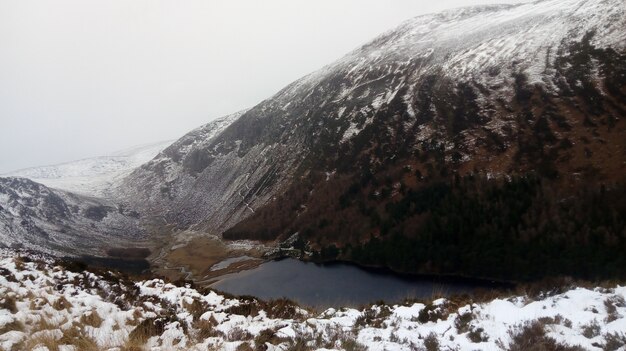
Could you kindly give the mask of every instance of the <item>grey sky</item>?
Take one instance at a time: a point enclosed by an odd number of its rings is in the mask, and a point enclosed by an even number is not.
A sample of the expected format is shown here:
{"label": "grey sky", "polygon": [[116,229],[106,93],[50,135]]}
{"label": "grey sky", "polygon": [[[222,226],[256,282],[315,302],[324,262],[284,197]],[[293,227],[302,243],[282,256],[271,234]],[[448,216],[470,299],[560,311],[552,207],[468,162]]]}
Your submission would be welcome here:
{"label": "grey sky", "polygon": [[56,163],[100,155],[135,145],[176,138],[212,119],[256,104],[292,81],[331,62],[384,31],[411,17],[448,8],[483,3],[518,2],[514,0],[473,1],[449,0],[428,1],[418,0],[181,0],[0,0],[0,173],[26,167]]}

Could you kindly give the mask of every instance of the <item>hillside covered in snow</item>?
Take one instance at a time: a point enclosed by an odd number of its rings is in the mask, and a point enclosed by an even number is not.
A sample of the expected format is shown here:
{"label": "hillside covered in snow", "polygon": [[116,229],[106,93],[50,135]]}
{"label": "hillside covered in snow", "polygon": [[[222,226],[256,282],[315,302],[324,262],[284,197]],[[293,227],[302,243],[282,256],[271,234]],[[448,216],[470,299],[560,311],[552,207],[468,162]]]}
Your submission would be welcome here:
{"label": "hillside covered in snow", "polygon": [[0,249],[0,349],[8,351],[36,350],[40,351],[71,350],[367,350],[601,350],[609,351],[622,350],[626,347],[626,288],[618,286],[611,288],[581,288],[571,287],[523,295],[502,296],[492,300],[474,301],[467,296],[421,302],[408,301],[398,305],[377,304],[361,308],[331,308],[324,311],[308,310],[285,300],[263,302],[250,297],[225,296],[219,292],[176,286],[157,279],[135,282],[109,271],[86,272],[79,265],[59,262],[47,257]]}
{"label": "hillside covered in snow", "polygon": [[139,225],[139,214],[112,201],[101,198],[89,197],[51,188],[28,179],[8,177],[0,179],[0,247],[24,248],[62,256],[68,255],[75,256],[89,254],[104,255],[106,249],[115,246],[126,247],[144,238],[145,233]]}
{"label": "hillside covered in snow", "polygon": [[116,152],[111,155],[84,159],[61,164],[24,169],[1,175],[5,177],[17,177],[26,178],[52,188],[63,190],[82,195],[103,197],[110,194],[110,189],[124,177],[131,173],[134,169],[147,162],[156,156],[172,142],[170,141],[162,142],[139,146]]}

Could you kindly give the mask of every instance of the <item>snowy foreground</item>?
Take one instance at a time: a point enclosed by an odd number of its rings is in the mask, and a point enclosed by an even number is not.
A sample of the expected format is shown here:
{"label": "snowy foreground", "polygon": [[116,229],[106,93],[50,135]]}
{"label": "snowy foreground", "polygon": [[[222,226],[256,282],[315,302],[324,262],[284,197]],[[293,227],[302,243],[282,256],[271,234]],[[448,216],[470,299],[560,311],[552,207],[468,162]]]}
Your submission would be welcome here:
{"label": "snowy foreground", "polygon": [[177,287],[156,279],[134,283],[112,273],[103,271],[97,274],[79,271],[79,267],[59,263],[45,257],[19,255],[11,251],[0,251],[0,350],[309,350],[313,349],[382,350],[618,350],[626,349],[626,287],[588,289],[578,288],[533,298],[522,296],[496,299],[485,303],[472,303],[467,299],[439,299],[427,304],[413,302],[394,306],[376,305],[361,309],[331,309],[317,313],[305,310],[285,301],[262,302],[254,299],[227,297],[212,291],[201,292],[187,287]]}

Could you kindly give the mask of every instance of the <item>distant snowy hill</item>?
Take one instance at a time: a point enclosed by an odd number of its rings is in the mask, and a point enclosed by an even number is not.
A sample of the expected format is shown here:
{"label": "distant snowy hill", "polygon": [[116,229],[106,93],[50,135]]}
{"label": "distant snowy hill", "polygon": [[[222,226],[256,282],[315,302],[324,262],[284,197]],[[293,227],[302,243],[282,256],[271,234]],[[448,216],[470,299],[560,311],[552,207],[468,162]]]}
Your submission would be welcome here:
{"label": "distant snowy hill", "polygon": [[1,175],[7,176],[27,178],[52,188],[59,189],[90,196],[108,196],[108,190],[121,179],[132,172],[136,168],[152,159],[156,156],[172,142],[163,140],[162,142],[147,144],[116,152],[111,155],[84,159],[61,164],[24,169]]}
{"label": "distant snowy hill", "polygon": [[0,177],[0,247],[20,247],[58,255],[71,255],[94,254],[103,255],[106,248],[118,246],[125,247],[141,238],[144,232],[139,225],[139,214],[126,209],[122,206],[107,200],[79,195],[64,191],[50,188],[25,178]]}
{"label": "distant snowy hill", "polygon": [[126,209],[110,196],[110,189],[136,168],[153,158],[171,142],[160,142],[140,146],[117,152],[111,155],[80,160],[57,165],[30,168],[3,175],[0,179],[0,246],[22,247],[60,255],[73,255],[90,254],[103,255],[106,248],[117,245],[126,246],[141,238],[144,232],[139,222],[139,213]]}

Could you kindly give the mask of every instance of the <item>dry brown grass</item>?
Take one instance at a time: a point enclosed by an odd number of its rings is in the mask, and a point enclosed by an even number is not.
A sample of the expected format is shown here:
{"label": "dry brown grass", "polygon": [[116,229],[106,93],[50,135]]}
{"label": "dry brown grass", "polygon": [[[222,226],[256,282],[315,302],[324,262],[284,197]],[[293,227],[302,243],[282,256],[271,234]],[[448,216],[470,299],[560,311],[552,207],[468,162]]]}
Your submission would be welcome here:
{"label": "dry brown grass", "polygon": [[54,324],[50,323],[50,320],[44,316],[40,316],[40,317],[37,322],[36,322],[32,325],[31,332],[34,332],[48,330],[56,329],[58,327]]}
{"label": "dry brown grass", "polygon": [[133,329],[129,335],[129,340],[134,343],[141,345],[145,344],[151,337],[161,335],[164,330],[164,326],[162,320],[157,320],[153,318],[150,318],[145,320],[140,323]]}
{"label": "dry brown grass", "polygon": [[[196,276],[200,276],[207,271],[209,267],[227,258],[230,250],[219,240],[203,237],[199,237],[191,240],[189,244],[171,251],[167,256],[167,261],[170,266],[186,266]],[[158,272],[161,273],[171,274],[171,272]]]}
{"label": "dry brown grass", "polygon": [[103,320],[95,309],[92,310],[92,311],[84,313],[80,318],[80,321],[82,324],[91,326],[95,328],[99,328],[102,324]]}
{"label": "dry brown grass", "polygon": [[246,342],[244,342],[237,346],[236,351],[254,351],[254,349]]}
{"label": "dry brown grass", "polygon": [[21,256],[16,256],[14,259],[14,263],[17,270],[22,271],[20,270],[24,270],[26,260]]}
{"label": "dry brown grass", "polygon": [[146,351],[145,347],[145,343],[142,343],[136,340],[134,340],[128,339],[125,344],[120,347],[120,351]]}
{"label": "dry brown grass", "polygon": [[35,297],[30,300],[30,304],[29,309],[32,310],[41,310],[45,305],[49,305],[50,304],[46,297]]}
{"label": "dry brown grass", "polygon": [[49,333],[44,333],[32,338],[27,339],[21,347],[23,347],[23,351],[31,351],[41,346],[45,347],[50,351],[59,351],[59,346],[61,345],[57,339]]}
{"label": "dry brown grass", "polygon": [[192,315],[194,320],[198,320],[207,309],[206,303],[194,299],[192,303],[183,302],[183,307]]}
{"label": "dry brown grass", "polygon": [[203,342],[206,338],[220,336],[221,332],[215,329],[217,322],[214,318],[208,320],[204,319],[199,319],[193,322],[193,327],[196,331],[196,333],[193,338],[199,343]]}
{"label": "dry brown grass", "polygon": [[133,310],[132,319],[127,319],[126,324],[130,326],[137,326],[139,323],[141,316],[142,318],[142,313],[140,309],[138,308],[136,308]]}
{"label": "dry brown grass", "polygon": [[13,320],[12,322],[4,324],[0,329],[0,335],[13,331],[24,331],[25,329],[24,324],[17,320]]}
{"label": "dry brown grass", "polygon": [[75,346],[76,349],[82,351],[96,351],[100,350],[95,340],[87,335],[84,330],[81,326],[74,323],[71,328],[63,331],[63,337],[59,340],[59,344],[66,345],[70,345]]}
{"label": "dry brown grass", "polygon": [[4,309],[8,310],[13,314],[17,313],[16,299],[16,295],[13,293],[8,293],[1,299],[0,300],[0,309]]}
{"label": "dry brown grass", "polygon": [[53,308],[59,311],[64,310],[68,310],[72,308],[74,306],[65,298],[66,297],[62,295],[52,304]]}

